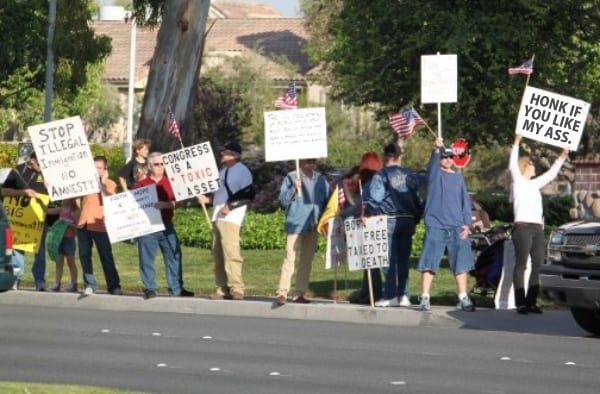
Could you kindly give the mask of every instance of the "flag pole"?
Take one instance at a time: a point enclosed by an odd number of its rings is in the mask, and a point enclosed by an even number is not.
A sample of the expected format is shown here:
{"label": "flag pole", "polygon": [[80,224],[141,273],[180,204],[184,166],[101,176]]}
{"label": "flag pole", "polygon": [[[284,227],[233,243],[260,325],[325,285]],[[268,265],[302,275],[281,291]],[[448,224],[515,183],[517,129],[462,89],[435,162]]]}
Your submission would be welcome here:
{"label": "flag pole", "polygon": [[423,120],[424,124],[430,133],[436,138],[437,138],[436,134],[435,133],[431,128],[423,117],[420,118]]}
{"label": "flag pole", "polygon": [[[373,292],[372,277],[371,268],[367,268],[367,275],[368,281],[369,295],[370,305],[373,309],[374,307],[374,297]],[[359,180],[359,190],[361,198],[361,205],[360,218],[362,219],[363,210],[362,209],[362,203],[363,205],[362,198],[363,192],[362,183],[360,179]]]}
{"label": "flag pole", "polygon": [[[529,83],[530,79],[530,77],[533,72],[529,74],[528,74],[526,78],[526,82],[525,87],[527,87]],[[531,59],[532,65],[532,71],[533,69],[533,64],[535,56],[535,54],[533,54]]]}
{"label": "flag pole", "polygon": [[[300,167],[299,163],[299,159],[296,159],[295,161],[296,169],[297,179],[301,179]],[[298,196],[301,200],[302,196],[302,191],[301,186],[297,189],[298,195]]]}

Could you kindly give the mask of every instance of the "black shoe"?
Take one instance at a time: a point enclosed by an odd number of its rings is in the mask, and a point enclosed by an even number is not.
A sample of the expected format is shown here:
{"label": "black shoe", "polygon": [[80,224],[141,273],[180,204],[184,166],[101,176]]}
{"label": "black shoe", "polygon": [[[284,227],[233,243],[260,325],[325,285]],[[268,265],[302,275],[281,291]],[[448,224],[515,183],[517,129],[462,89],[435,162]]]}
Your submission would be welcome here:
{"label": "black shoe", "polygon": [[525,315],[529,313],[529,308],[526,306],[522,305],[522,306],[517,307],[517,313]]}
{"label": "black shoe", "polygon": [[189,291],[184,288],[182,288],[180,293],[179,296],[184,297],[192,297],[196,294],[193,292]]}
{"label": "black shoe", "polygon": [[155,290],[145,289],[144,292],[144,299],[149,299],[157,297],[158,294],[157,293]]}
{"label": "black shoe", "polygon": [[122,291],[121,287],[117,286],[109,292],[110,294],[115,295],[123,295],[123,291]]}
{"label": "black shoe", "polygon": [[544,312],[536,305],[532,305],[534,306],[527,306],[527,311],[528,313],[537,314],[541,314]]}

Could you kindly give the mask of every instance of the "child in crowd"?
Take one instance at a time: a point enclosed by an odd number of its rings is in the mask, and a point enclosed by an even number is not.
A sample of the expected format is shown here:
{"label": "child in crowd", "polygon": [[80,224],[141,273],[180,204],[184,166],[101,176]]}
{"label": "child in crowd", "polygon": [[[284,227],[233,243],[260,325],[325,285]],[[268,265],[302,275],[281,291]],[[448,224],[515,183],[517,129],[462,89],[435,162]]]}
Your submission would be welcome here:
{"label": "child in crowd", "polygon": [[55,282],[50,291],[59,292],[61,287],[61,283],[65,258],[69,268],[71,281],[65,289],[68,292],[77,292],[77,268],[75,262],[76,240],[75,242],[76,228],[76,224],[79,214],[79,208],[76,198],[64,199],[59,209],[59,220],[64,222],[68,225],[64,234],[58,250],[59,254],[59,258],[56,263]]}

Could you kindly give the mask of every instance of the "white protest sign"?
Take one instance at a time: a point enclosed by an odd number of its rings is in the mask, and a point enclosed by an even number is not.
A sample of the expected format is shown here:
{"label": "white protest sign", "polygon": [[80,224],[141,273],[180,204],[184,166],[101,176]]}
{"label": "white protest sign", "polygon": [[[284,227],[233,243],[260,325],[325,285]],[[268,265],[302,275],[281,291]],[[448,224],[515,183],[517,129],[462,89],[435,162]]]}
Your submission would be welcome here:
{"label": "white protest sign", "polygon": [[32,141],[44,179],[47,184],[48,192],[51,201],[61,200],[100,192],[98,177],[85,132],[80,118],[77,116],[28,127],[28,132]]}
{"label": "white protest sign", "polygon": [[457,101],[457,55],[421,55],[421,103],[453,103]]}
{"label": "white protest sign", "polygon": [[528,138],[562,148],[568,146],[570,150],[577,150],[587,118],[590,104],[581,100],[532,87],[527,86],[522,99],[517,121],[516,132]]}
{"label": "white protest sign", "polygon": [[208,141],[199,144],[164,154],[162,157],[166,172],[174,192],[176,201],[181,201],[198,195],[210,193],[219,189],[219,172],[211,145]]}
{"label": "white protest sign", "polygon": [[349,218],[344,221],[344,225],[346,237],[348,269],[352,271],[370,268],[379,268],[389,266],[388,252],[387,215],[366,217],[366,224],[362,223],[361,219]]}
{"label": "white protest sign", "polygon": [[159,209],[155,208],[155,204],[158,200],[156,189],[156,185],[150,185],[144,187],[113,195],[107,196],[103,196],[104,212],[104,217],[108,235],[111,243],[117,242],[164,230],[165,229]]}
{"label": "white protest sign", "polygon": [[328,220],[327,243],[325,257],[325,268],[328,269],[345,265],[347,264],[347,250],[344,232],[344,225],[343,220],[339,217],[335,217]]}
{"label": "white protest sign", "polygon": [[282,161],[299,159],[320,158],[327,157],[327,142],[325,108],[312,108],[264,112],[265,130],[265,161]]}

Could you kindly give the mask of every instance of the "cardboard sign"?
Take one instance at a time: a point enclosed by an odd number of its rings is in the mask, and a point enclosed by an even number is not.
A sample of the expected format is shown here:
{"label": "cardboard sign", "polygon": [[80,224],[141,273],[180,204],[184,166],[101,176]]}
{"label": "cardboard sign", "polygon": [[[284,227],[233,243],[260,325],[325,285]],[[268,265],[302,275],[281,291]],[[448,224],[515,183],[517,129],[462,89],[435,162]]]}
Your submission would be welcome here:
{"label": "cardboard sign", "polygon": [[3,198],[3,204],[11,225],[13,236],[13,248],[17,250],[22,250],[28,252],[37,253],[42,236],[45,218],[46,217],[43,205],[47,206],[49,202],[49,197],[44,194],[37,193],[37,199],[31,199],[25,196],[11,197],[7,196]]}
{"label": "cardboard sign", "polygon": [[325,257],[325,268],[328,269],[345,265],[347,264],[347,250],[344,232],[344,224],[342,219],[339,216],[329,219],[328,224],[327,241]]}
{"label": "cardboard sign", "polygon": [[457,55],[421,55],[421,103],[452,103],[457,102]]}
{"label": "cardboard sign", "polygon": [[265,128],[265,161],[282,161],[299,159],[320,158],[327,157],[327,136],[326,129],[325,108],[308,108],[304,109],[264,112]]}
{"label": "cardboard sign", "polygon": [[219,189],[219,172],[211,145],[208,141],[202,143],[175,151],[163,154],[162,158],[165,166],[165,170],[175,195],[176,201],[180,201],[194,197],[203,194],[211,193]]}
{"label": "cardboard sign", "polygon": [[164,230],[165,228],[161,217],[160,210],[154,206],[158,199],[156,189],[156,185],[150,185],[144,187],[109,196],[103,196],[105,222],[109,238],[111,243],[117,242]]}
{"label": "cardboard sign", "polygon": [[361,219],[349,218],[344,221],[347,247],[347,258],[349,270],[352,271],[370,268],[379,268],[389,266],[388,252],[387,215],[367,217],[364,226]]}
{"label": "cardboard sign", "polygon": [[39,164],[45,180],[51,201],[83,196],[100,192],[100,187],[96,169],[84,129],[80,118],[77,116],[42,124],[28,127],[28,132],[33,143]]}
{"label": "cardboard sign", "polygon": [[570,150],[577,150],[587,119],[590,104],[581,100],[527,86],[522,99],[517,121],[516,132],[525,137],[551,145],[563,148],[568,146]]}

